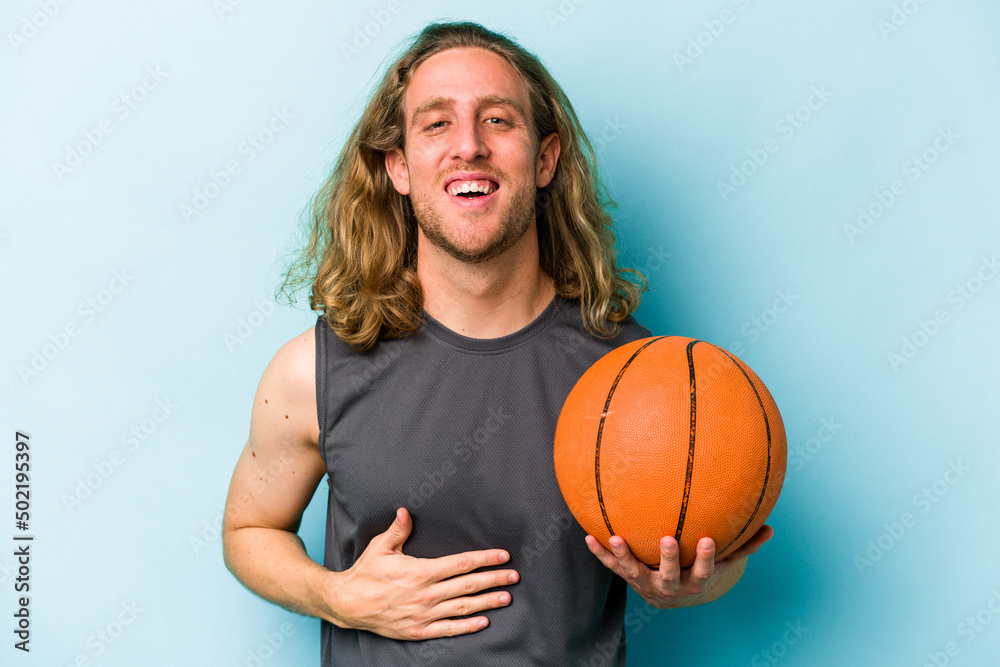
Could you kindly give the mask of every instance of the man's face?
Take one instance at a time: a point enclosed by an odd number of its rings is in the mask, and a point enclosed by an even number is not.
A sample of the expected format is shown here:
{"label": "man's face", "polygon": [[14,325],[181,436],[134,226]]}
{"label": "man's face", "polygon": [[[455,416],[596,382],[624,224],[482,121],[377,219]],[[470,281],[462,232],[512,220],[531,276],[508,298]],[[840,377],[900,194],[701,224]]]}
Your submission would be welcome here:
{"label": "man's face", "polygon": [[405,149],[387,152],[386,167],[397,191],[410,197],[421,232],[430,243],[458,259],[475,264],[498,256],[521,240],[533,222],[536,188],[547,185],[554,173],[559,151],[558,136],[553,134],[536,144],[525,83],[503,57],[479,47],[446,50],[429,58],[416,68],[405,96]]}

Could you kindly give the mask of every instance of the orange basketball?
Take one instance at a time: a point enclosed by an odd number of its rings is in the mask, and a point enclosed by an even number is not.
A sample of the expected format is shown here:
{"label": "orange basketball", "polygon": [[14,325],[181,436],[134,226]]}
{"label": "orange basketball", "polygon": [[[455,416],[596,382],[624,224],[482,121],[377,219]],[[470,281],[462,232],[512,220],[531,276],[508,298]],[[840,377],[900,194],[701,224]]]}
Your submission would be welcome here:
{"label": "orange basketball", "polygon": [[579,524],[607,547],[611,535],[622,536],[636,557],[652,567],[659,566],[659,540],[664,536],[674,536],[678,542],[683,567],[693,564],[697,540],[706,536],[715,539],[717,559],[726,557],[756,533],[774,507],[782,486],[786,465],[786,440],[782,420],[772,397],[757,375],[735,356],[705,341],[675,336],[662,336],[633,341],[601,357],[577,382],[564,403],[555,431],[554,454],[555,473],[563,496]]}

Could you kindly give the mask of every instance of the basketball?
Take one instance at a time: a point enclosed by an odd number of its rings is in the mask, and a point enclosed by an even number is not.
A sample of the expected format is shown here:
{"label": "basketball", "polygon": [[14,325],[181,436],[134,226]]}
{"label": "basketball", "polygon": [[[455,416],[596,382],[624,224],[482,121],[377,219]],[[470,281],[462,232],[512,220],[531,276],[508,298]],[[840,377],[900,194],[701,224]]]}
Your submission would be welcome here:
{"label": "basketball", "polygon": [[673,535],[679,543],[681,566],[693,564],[697,541],[706,535],[716,542],[716,560],[728,556],[757,532],[775,505],[784,479],[786,464],[786,437],[779,411],[764,384],[746,364],[725,350],[704,341],[675,336],[658,336],[635,341],[607,353],[582,375],[568,395],[558,418],[554,442],[554,463],[557,482],[571,512],[584,529],[610,550],[608,539],[614,534],[622,537],[638,560],[657,568],[660,561],[659,540]]}

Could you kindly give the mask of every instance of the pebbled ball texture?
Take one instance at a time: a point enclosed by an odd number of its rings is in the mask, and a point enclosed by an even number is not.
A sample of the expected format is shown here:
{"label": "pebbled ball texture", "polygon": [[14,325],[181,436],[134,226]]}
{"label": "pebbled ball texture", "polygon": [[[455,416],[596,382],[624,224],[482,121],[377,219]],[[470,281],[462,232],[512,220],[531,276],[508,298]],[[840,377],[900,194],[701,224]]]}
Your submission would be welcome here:
{"label": "pebbled ball texture", "polygon": [[755,534],[771,512],[780,493],[786,469],[786,436],[780,414],[768,390],[754,372],[735,356],[707,342],[676,336],[661,336],[634,341],[601,357],[577,382],[564,403],[555,431],[554,458],[556,478],[569,508],[582,527],[607,547],[611,534],[621,535],[637,558],[655,568],[659,563],[659,539],[666,535],[678,538],[682,567],[693,564],[697,541],[706,535],[716,541],[716,559],[725,558]]}

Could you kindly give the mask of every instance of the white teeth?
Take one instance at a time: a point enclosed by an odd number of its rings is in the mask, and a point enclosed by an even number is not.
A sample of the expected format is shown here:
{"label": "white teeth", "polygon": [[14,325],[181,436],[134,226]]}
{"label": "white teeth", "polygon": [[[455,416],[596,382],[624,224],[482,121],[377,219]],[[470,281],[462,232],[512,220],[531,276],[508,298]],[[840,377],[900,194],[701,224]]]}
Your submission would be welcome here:
{"label": "white teeth", "polygon": [[448,194],[457,195],[462,193],[475,192],[480,192],[484,194],[490,194],[498,188],[492,184],[473,181],[455,181],[447,188]]}

